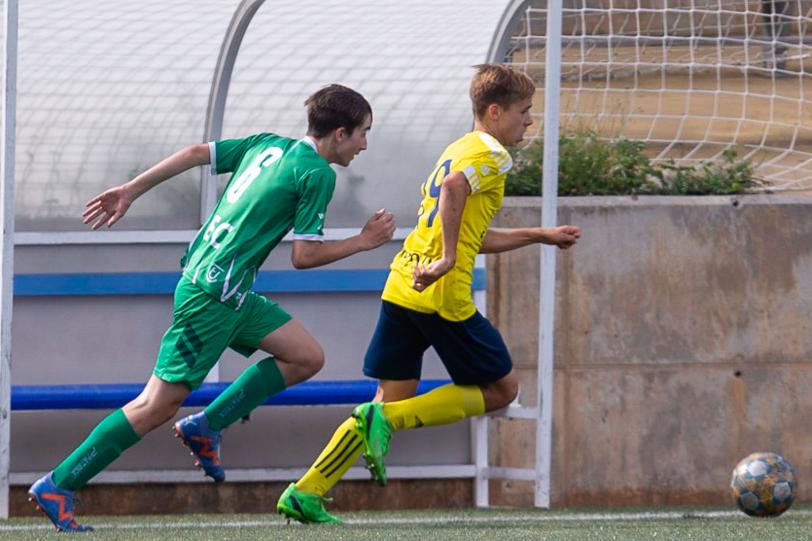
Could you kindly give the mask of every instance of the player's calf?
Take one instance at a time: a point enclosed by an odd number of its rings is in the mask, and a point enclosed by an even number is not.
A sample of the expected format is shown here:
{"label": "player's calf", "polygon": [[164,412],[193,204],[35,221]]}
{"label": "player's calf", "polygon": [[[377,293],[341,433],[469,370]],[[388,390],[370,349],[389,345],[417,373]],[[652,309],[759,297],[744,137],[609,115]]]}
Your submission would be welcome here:
{"label": "player's calf", "polygon": [[511,404],[518,397],[519,383],[514,371],[512,371],[502,378],[494,382],[480,386],[485,404],[485,411],[489,412],[501,409]]}

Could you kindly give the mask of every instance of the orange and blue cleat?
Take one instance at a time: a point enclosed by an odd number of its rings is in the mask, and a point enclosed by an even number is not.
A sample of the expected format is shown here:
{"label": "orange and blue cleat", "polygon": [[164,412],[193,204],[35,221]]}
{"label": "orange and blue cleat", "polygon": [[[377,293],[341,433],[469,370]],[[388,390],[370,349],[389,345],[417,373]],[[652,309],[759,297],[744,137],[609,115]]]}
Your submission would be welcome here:
{"label": "orange and blue cleat", "polygon": [[201,468],[207,476],[211,477],[216,482],[221,482],[225,480],[225,473],[220,461],[219,446],[221,436],[220,432],[209,429],[206,414],[202,411],[196,414],[185,417],[174,424],[174,431],[177,437],[191,450],[191,454],[195,459],[195,465]]}
{"label": "orange and blue cleat", "polygon": [[93,531],[92,527],[85,525],[78,524],[74,517],[75,503],[76,499],[75,492],[57,487],[53,481],[51,472],[34,483],[28,491],[29,501],[36,502],[38,510],[43,511],[48,518],[52,521],[58,531],[72,533]]}

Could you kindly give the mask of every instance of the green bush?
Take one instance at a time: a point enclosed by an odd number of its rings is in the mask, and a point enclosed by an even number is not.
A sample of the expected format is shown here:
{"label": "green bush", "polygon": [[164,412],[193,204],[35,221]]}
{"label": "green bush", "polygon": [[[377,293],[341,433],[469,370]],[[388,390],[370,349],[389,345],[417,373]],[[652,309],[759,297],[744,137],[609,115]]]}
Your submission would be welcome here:
{"label": "green bush", "polygon": [[[653,165],[644,152],[645,146],[644,142],[621,139],[613,142],[600,139],[591,131],[560,138],[559,171],[559,195],[566,196],[599,195],[709,195],[738,194],[760,187],[761,182],[753,178],[751,164],[745,160],[737,160],[736,151],[725,151],[721,162],[705,162],[697,167],[678,166],[672,161]],[[539,141],[514,153],[514,167],[507,178],[505,195],[540,195],[543,160],[543,142]]]}

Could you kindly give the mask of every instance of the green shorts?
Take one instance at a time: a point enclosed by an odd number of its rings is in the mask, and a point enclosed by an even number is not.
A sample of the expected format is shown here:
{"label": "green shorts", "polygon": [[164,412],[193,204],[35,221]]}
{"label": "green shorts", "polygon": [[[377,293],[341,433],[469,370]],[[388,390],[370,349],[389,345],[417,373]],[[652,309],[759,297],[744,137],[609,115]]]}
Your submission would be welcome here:
{"label": "green shorts", "polygon": [[185,383],[193,390],[197,389],[226,349],[230,348],[247,357],[255,352],[263,338],[292,319],[290,315],[276,303],[254,292],[248,293],[240,309],[236,311],[182,277],[175,289],[174,301],[173,322],[162,338],[158,359],[153,374],[162,380],[173,383]]}

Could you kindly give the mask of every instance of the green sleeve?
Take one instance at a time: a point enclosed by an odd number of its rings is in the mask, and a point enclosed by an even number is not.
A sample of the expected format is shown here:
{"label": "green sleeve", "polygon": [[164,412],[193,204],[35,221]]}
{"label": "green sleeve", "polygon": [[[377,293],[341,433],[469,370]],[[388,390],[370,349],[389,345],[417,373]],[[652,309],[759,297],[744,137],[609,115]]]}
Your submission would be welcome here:
{"label": "green sleeve", "polygon": [[211,164],[211,172],[213,175],[233,172],[238,168],[243,157],[253,146],[271,136],[270,134],[263,133],[240,139],[230,139],[211,142],[209,144]]}
{"label": "green sleeve", "polygon": [[324,223],[328,205],[332,197],[335,185],[335,173],[328,167],[308,172],[301,180],[299,186],[299,196],[294,223],[293,238],[297,240],[322,240]]}

